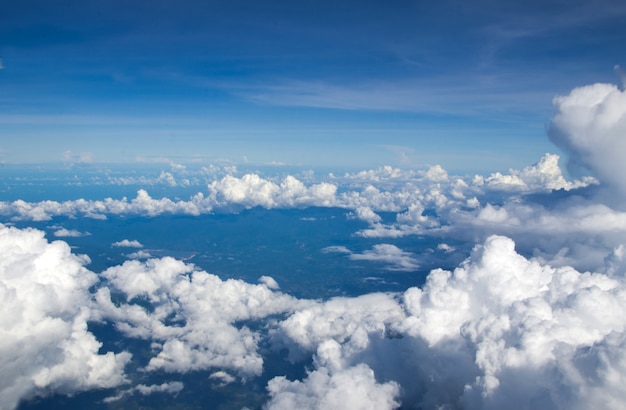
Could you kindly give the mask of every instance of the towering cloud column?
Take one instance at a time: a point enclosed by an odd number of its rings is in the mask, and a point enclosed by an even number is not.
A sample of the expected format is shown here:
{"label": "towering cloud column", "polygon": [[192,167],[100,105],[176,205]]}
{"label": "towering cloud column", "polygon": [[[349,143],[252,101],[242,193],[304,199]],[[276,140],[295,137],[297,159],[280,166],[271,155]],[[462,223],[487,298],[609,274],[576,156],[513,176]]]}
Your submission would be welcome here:
{"label": "towering cloud column", "polygon": [[549,135],[551,140],[558,146],[570,154],[570,160],[585,167],[594,172],[603,183],[612,187],[619,191],[621,195],[626,196],[626,112],[626,93],[615,85],[597,83],[593,85],[577,88],[571,91],[570,95],[554,98],[556,113],[551,123]]}

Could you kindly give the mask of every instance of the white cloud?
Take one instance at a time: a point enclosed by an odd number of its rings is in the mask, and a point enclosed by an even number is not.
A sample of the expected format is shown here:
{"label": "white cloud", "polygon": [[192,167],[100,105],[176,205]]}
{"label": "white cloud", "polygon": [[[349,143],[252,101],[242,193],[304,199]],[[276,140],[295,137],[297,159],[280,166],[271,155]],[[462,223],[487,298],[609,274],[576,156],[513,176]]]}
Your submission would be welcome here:
{"label": "white cloud", "polygon": [[399,393],[399,386],[393,382],[389,382],[382,384],[377,383],[372,370],[365,365],[361,364],[354,367],[331,373],[325,367],[311,372],[304,381],[290,381],[283,377],[278,377],[269,381],[268,388],[271,399],[264,407],[269,410],[314,409],[341,409],[378,410],[399,408],[399,403],[395,400]]}
{"label": "white cloud", "polygon": [[65,228],[61,228],[59,229],[58,229],[53,233],[55,237],[77,237],[88,236],[91,234],[87,233],[83,233],[79,231],[75,230],[69,230]]}
{"label": "white cloud", "polygon": [[[453,270],[433,269],[422,288],[411,288],[402,294],[380,293],[321,301],[298,300],[277,291],[278,282],[264,275],[257,285],[222,279],[172,258],[129,261],[101,272],[104,281],[93,295],[88,291],[99,282],[95,274],[84,268],[87,258],[73,255],[65,242],[48,243],[40,231],[0,227],[0,337],[0,399],[7,408],[16,407],[22,399],[49,393],[70,394],[91,388],[114,387],[126,382],[123,370],[130,354],[98,354],[101,345],[87,329],[87,320],[109,321],[125,336],[150,341],[154,353],[143,370],[173,372],[211,370],[210,380],[223,385],[262,374],[263,358],[258,344],[267,336],[273,349],[287,348],[292,362],[311,365],[304,380],[271,379],[268,385],[270,399],[266,408],[395,408],[401,403],[418,408],[599,408],[620,409],[626,407],[626,319],[623,312],[626,301],[626,215],[619,200],[613,208],[588,187],[594,180],[567,181],[560,170],[557,155],[545,154],[538,163],[519,170],[469,178],[452,177],[438,165],[421,172],[385,167],[315,182],[290,176],[274,180],[253,173],[234,177],[235,170],[204,170],[205,176],[220,179],[208,182],[208,191],[185,200],[155,199],[142,189],[133,200],[0,202],[0,214],[18,219],[46,220],[59,215],[103,218],[110,214],[156,216],[164,213],[198,215],[218,210],[228,212],[254,207],[287,208],[334,206],[347,209],[370,226],[357,234],[366,237],[388,237],[421,234],[436,238],[440,252],[459,253],[445,241],[477,243],[470,257]],[[604,184],[625,194],[626,95],[614,86],[595,84],[554,100],[557,111],[551,126],[551,138],[577,161],[592,170]],[[322,252],[338,252],[352,259],[384,263],[390,270],[418,270],[417,256],[385,242],[358,254],[343,246],[327,246]],[[178,393],[183,385],[176,382],[150,386],[140,385],[123,390],[105,401],[114,401],[131,394]],[[187,170],[174,166],[151,181],[172,186],[183,183],[179,173]],[[142,248],[140,242],[124,239],[111,246]],[[379,212],[396,212],[396,222],[384,224]],[[81,232],[54,227],[56,236],[74,236]],[[128,257],[147,258],[149,253],[139,250]],[[242,323],[266,321],[263,326],[249,327]]]}
{"label": "white cloud", "polygon": [[549,134],[552,141],[569,153],[573,162],[588,168],[603,182],[618,190],[620,194],[626,195],[626,179],[622,176],[626,175],[626,137],[626,93],[614,85],[606,84],[595,84],[588,86],[576,88],[568,95],[555,98],[554,103],[556,113],[552,121]]}
{"label": "white cloud", "polygon": [[346,351],[358,351],[368,346],[370,333],[384,335],[387,327],[392,323],[402,321],[404,317],[403,309],[390,295],[381,293],[374,293],[352,298],[334,298],[324,303],[320,303],[298,310],[285,320],[280,323],[280,332],[274,335],[274,339],[290,348],[290,355],[297,357],[304,352],[315,352],[322,343],[327,340],[334,340],[345,346]]}
{"label": "white cloud", "polygon": [[[405,300],[410,315],[403,326],[407,333],[423,338],[433,348],[449,340],[462,339],[467,345],[481,374],[463,393],[469,406],[496,408],[511,400],[510,393],[516,399],[543,401],[545,407],[589,408],[591,403],[587,397],[579,395],[584,383],[579,376],[591,376],[590,369],[581,367],[583,358],[588,350],[599,343],[604,344],[619,334],[623,335],[626,323],[619,312],[626,299],[624,284],[600,274],[582,274],[568,267],[556,269],[527,260],[514,252],[514,244],[510,239],[494,236],[475,249],[471,258],[452,273],[441,270],[432,271],[423,290],[413,289],[406,293]],[[608,387],[611,379],[599,375],[597,382]],[[593,372],[600,371],[604,364],[596,362]]]}
{"label": "white cloud", "polygon": [[162,171],[157,181],[163,183],[172,187],[174,187],[178,185],[176,181],[176,180],[172,174],[168,172]]}
{"label": "white cloud", "polygon": [[[488,204],[478,210],[458,211],[450,215],[445,234],[454,238],[474,241],[482,240],[491,234],[509,235],[525,250],[542,256],[546,261],[556,265],[572,265],[578,269],[602,271],[605,256],[619,245],[626,242],[626,212],[614,210],[608,206],[574,196],[563,200],[554,200],[546,205],[521,201],[510,201],[500,206]],[[560,262],[555,259],[559,254],[568,256]]]}
{"label": "white cloud", "polygon": [[[271,290],[265,284],[253,285],[237,280],[222,281],[218,277],[196,269],[191,265],[167,257],[160,259],[151,259],[145,262],[132,261],[107,269],[102,275],[116,292],[123,292],[128,302],[117,305],[112,302],[109,288],[101,288],[96,295],[102,317],[115,322],[118,329],[128,336],[159,341],[158,353],[146,365],[146,371],[163,370],[170,372],[185,372],[193,370],[216,368],[233,371],[244,377],[259,375],[264,361],[256,349],[260,334],[238,323],[245,320],[259,320],[269,315],[289,312],[308,303]],[[153,306],[153,310],[146,310],[142,305],[147,302]]]}
{"label": "white cloud", "polygon": [[448,180],[448,172],[439,165],[436,165],[429,168],[424,174],[424,178],[430,181],[437,182],[442,182]]}
{"label": "white cloud", "polygon": [[183,390],[184,386],[183,382],[171,382],[158,385],[146,385],[140,384],[129,389],[123,390],[115,395],[106,398],[102,401],[106,403],[111,403],[132,395],[136,393],[146,396],[156,393],[163,393],[170,394],[175,396]]}
{"label": "white cloud", "polygon": [[[626,319],[622,313],[626,302],[624,246],[615,246],[605,257],[603,273],[582,273],[569,266],[553,267],[538,259],[529,259],[517,253],[512,239],[490,235],[455,271],[433,269],[422,288],[411,288],[402,294],[375,293],[352,298],[335,298],[325,301],[298,300],[274,290],[274,281],[265,276],[257,286],[236,280],[224,280],[171,258],[131,261],[105,270],[100,276],[107,280],[93,295],[88,291],[97,281],[96,275],[83,268],[86,258],[73,255],[63,242],[47,243],[39,231],[1,227],[0,232],[0,279],[2,329],[8,329],[0,340],[0,367],[9,378],[0,378],[0,396],[12,409],[21,399],[45,392],[69,393],[97,387],[113,387],[124,382],[123,366],[130,358],[128,353],[97,355],[100,345],[86,327],[87,320],[110,320],[125,337],[141,338],[151,343],[155,353],[143,370],[186,373],[193,370],[211,370],[214,383],[225,384],[261,374],[264,361],[258,343],[267,336],[273,349],[287,348],[293,363],[311,363],[310,371],[303,380],[272,379],[267,386],[270,398],[266,408],[334,406],[342,396],[344,404],[394,408],[400,405],[422,407],[502,408],[515,403],[521,408],[533,405],[544,408],[622,408],[626,403],[622,386],[626,376]],[[348,255],[407,267],[416,261],[394,245],[382,244],[365,253]],[[167,383],[161,385],[129,387],[106,399],[113,402],[131,394],[178,393],[183,384]],[[588,229],[597,225],[593,220],[602,212],[615,213],[607,207],[579,206],[593,219],[585,223],[583,214],[565,216],[567,220],[577,219]],[[501,211],[494,207],[480,218],[500,223],[512,220],[510,204]],[[254,330],[241,323],[267,321]],[[329,247],[326,251],[351,252],[345,247]],[[126,299],[113,304],[111,293]],[[516,211],[518,215],[533,214],[533,209]],[[558,221],[543,228],[552,233]]]}
{"label": "white cloud", "polygon": [[412,271],[418,269],[419,265],[411,253],[403,251],[395,245],[389,244],[375,244],[371,250],[367,250],[362,253],[355,253],[344,246],[329,246],[322,249],[322,253],[338,253],[347,254],[351,260],[363,260],[384,263],[388,265],[387,270],[404,271]]}
{"label": "white cloud", "polygon": [[497,189],[522,192],[529,191],[556,190],[562,189],[569,190],[584,187],[598,182],[590,177],[586,177],[581,181],[576,180],[571,182],[565,179],[558,164],[559,156],[554,154],[545,154],[538,163],[531,166],[526,167],[521,171],[510,169],[508,175],[503,175],[500,173],[495,173],[486,178],[479,177],[475,180],[485,184],[491,189]]}
{"label": "white cloud", "polygon": [[66,243],[58,241],[49,243],[45,240],[43,232],[31,229],[21,230],[0,225],[0,298],[3,302],[0,306],[0,399],[4,408],[11,409],[16,407],[21,399],[53,393],[69,394],[93,388],[113,387],[125,382],[124,367],[130,358],[128,353],[114,353],[98,354],[101,345],[87,329],[87,321],[91,319],[89,287],[97,283],[97,276],[83,267],[88,258],[73,255]]}
{"label": "white cloud", "polygon": [[219,381],[220,386],[223,386],[232,383],[237,379],[225,371],[218,371],[213,373],[209,376],[209,379]]}
{"label": "white cloud", "polygon": [[264,285],[268,288],[272,290],[278,290],[280,287],[276,280],[271,277],[267,276],[264,275],[259,278],[259,283],[265,284]]}
{"label": "white cloud", "polygon": [[371,223],[378,223],[383,219],[379,215],[374,212],[370,207],[360,206],[355,209],[353,216],[357,218],[364,221]]}
{"label": "white cloud", "polygon": [[[439,222],[432,212],[427,217],[424,210],[435,210],[439,218],[460,208],[477,208],[480,204],[479,198],[495,192],[499,195],[578,188],[592,183],[591,178],[570,182],[564,179],[558,166],[558,157],[547,154],[535,165],[520,171],[511,170],[509,175],[494,174],[487,178],[480,176],[465,180],[459,177],[451,177],[441,166],[434,166],[425,171],[402,170],[388,167],[338,177],[330,176],[333,183],[323,181],[306,185],[300,180],[290,175],[277,182],[254,174],[246,174],[240,178],[229,174],[208,184],[206,193],[199,192],[186,200],[174,200],[166,197],[158,199],[151,197],[146,190],[140,189],[134,199],[120,199],[57,201],[28,202],[21,200],[10,202],[0,202],[0,214],[19,220],[45,221],[57,216],[83,216],[92,218],[105,219],[107,215],[131,215],[154,216],[164,214],[176,214],[199,215],[214,212],[237,212],[245,208],[261,207],[272,208],[338,207],[351,210],[353,215],[371,224],[371,232],[363,231],[364,236],[405,235],[419,233],[437,226]],[[398,212],[398,226],[390,230],[381,229],[379,212]],[[202,178],[210,177],[229,171],[225,169],[214,170],[208,169]],[[168,180],[167,173],[162,173],[163,178]]]}
{"label": "white cloud", "polygon": [[255,174],[247,174],[240,178],[228,175],[218,181],[214,181],[208,186],[209,198],[215,207],[241,206],[248,208],[259,206],[266,208],[281,208],[315,206],[331,206],[336,205],[336,186],[328,183],[320,183],[307,187],[300,181],[292,176],[285,177],[279,184],[262,178]]}
{"label": "white cloud", "polygon": [[445,243],[440,243],[439,245],[438,243],[437,249],[443,251],[447,253],[450,253],[455,251],[455,248]]}
{"label": "white cloud", "polygon": [[414,179],[417,175],[415,171],[409,170],[403,170],[386,165],[374,170],[366,170],[355,173],[346,173],[343,178],[348,180],[357,181],[363,183],[376,183],[385,181],[402,180],[404,181]]}
{"label": "white cloud", "polygon": [[138,250],[140,251],[133,252],[127,255],[128,258],[133,259],[144,259],[151,258],[152,256],[149,252],[142,250]]}
{"label": "white cloud", "polygon": [[403,251],[395,245],[389,244],[375,244],[371,250],[368,250],[360,254],[352,253],[349,257],[354,260],[365,260],[385,263],[390,265],[387,269],[391,270],[408,271],[417,270],[419,266],[416,259],[412,255],[411,253]]}
{"label": "white cloud", "polygon": [[343,246],[329,246],[322,249],[322,252],[327,253],[344,253],[351,254],[352,252],[347,247]]}
{"label": "white cloud", "polygon": [[[294,358],[306,351],[313,355],[315,369],[302,383],[279,378],[270,381],[271,405],[294,404],[308,406],[312,397],[323,398],[328,390],[328,379],[364,365],[376,375],[377,383],[394,380],[400,387],[400,396],[391,396],[409,406],[432,408],[527,408],[533,405],[543,408],[622,408],[626,401],[621,384],[626,378],[626,319],[622,313],[626,298],[626,285],[621,277],[611,277],[598,273],[581,273],[570,267],[553,268],[515,253],[513,240],[493,235],[474,249],[470,257],[452,272],[438,269],[431,272],[423,288],[410,288],[399,300],[392,295],[378,294],[352,298],[338,298],[298,311],[281,323],[274,340],[287,347]],[[360,390],[345,383],[346,398]]]}
{"label": "white cloud", "polygon": [[124,240],[112,243],[111,247],[122,247],[139,248],[143,248],[143,246],[140,242],[136,240],[132,240],[124,239]]}

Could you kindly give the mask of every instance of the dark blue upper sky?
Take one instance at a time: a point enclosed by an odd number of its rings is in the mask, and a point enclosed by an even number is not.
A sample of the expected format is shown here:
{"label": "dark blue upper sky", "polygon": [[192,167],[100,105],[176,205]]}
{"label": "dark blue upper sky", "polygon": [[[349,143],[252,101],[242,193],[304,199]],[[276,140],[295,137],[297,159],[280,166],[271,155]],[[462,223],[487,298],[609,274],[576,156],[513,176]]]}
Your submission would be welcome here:
{"label": "dark blue upper sky", "polygon": [[626,3],[619,1],[411,1],[308,2],[292,1],[100,1],[20,1],[0,5],[0,160],[7,162],[82,161],[110,162],[167,157],[183,162],[188,160],[360,166],[441,164],[448,169],[499,170],[535,162],[544,151],[556,151],[545,137],[545,127],[551,116],[551,98],[576,86],[597,82],[616,82],[612,66],[623,62],[626,39]]}

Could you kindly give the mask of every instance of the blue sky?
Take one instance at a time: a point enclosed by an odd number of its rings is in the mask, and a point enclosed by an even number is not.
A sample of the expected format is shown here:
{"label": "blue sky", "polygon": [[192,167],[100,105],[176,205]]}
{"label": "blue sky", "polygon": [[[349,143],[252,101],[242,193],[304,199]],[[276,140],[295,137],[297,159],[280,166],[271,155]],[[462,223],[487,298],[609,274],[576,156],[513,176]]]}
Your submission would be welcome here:
{"label": "blue sky", "polygon": [[182,2],[112,1],[107,2],[45,1],[4,2],[0,9],[0,160],[6,163],[72,161],[101,162],[130,162],[166,157],[182,162],[284,163],[289,165],[366,167],[386,164],[409,167],[439,164],[450,170],[489,171],[519,168],[537,161],[544,152],[557,152],[545,135],[552,113],[552,98],[577,86],[598,82],[616,82],[613,66],[624,62],[626,4],[619,1],[549,1],[505,2],[488,0],[465,2],[456,0],[435,2],[404,1],[316,2],[272,1],[188,1]]}

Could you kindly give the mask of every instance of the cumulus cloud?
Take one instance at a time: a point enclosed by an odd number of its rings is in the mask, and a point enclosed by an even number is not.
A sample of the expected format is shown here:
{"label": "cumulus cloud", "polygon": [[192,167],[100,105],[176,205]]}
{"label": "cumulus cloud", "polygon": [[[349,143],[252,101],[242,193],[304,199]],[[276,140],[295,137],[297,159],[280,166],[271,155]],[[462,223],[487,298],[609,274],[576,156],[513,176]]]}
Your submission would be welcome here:
{"label": "cumulus cloud", "polygon": [[173,200],[166,197],[158,199],[154,198],[144,189],[140,189],[134,199],[129,200],[125,197],[121,199],[88,200],[82,199],[61,202],[55,201],[28,202],[21,200],[10,202],[0,202],[0,214],[10,216],[16,220],[47,221],[56,216],[83,216],[102,219],[109,215],[131,215],[154,216],[164,214],[176,214],[197,215],[209,213],[217,209],[223,211],[238,211],[244,208],[263,207],[268,208],[302,208],[312,206],[343,206],[337,202],[335,185],[325,182],[306,186],[299,180],[292,176],[287,176],[278,184],[254,174],[247,174],[240,178],[229,175],[208,185],[208,195],[200,192],[186,200]]}
{"label": "cumulus cloud", "polygon": [[276,280],[271,277],[267,276],[264,275],[259,278],[259,283],[263,284],[268,288],[272,290],[276,290],[280,288],[280,287]]}
{"label": "cumulus cloud", "polygon": [[408,252],[402,250],[396,246],[391,244],[375,244],[371,250],[364,251],[363,253],[354,253],[350,254],[350,259],[357,260],[365,260],[385,263],[389,265],[388,270],[410,271],[417,270],[419,266],[416,259]]}
{"label": "cumulus cloud", "polygon": [[[297,359],[302,353],[308,352],[312,353],[317,351],[318,347],[327,340],[333,340],[341,344],[343,349],[354,352],[362,350],[369,345],[369,335],[374,334],[384,335],[387,327],[392,323],[402,321],[404,317],[403,309],[391,295],[380,293],[372,293],[353,298],[335,298],[323,303],[317,303],[297,311],[288,318],[280,323],[280,331],[273,336],[275,340],[288,347],[293,360]],[[332,365],[328,359],[323,363],[334,368],[340,367]]]}
{"label": "cumulus cloud", "polygon": [[[371,227],[361,232],[362,236],[379,237],[418,234],[437,227],[448,214],[461,210],[478,208],[485,197],[543,192],[560,189],[572,190],[593,184],[593,178],[584,178],[580,181],[567,181],[562,175],[556,155],[546,154],[539,162],[520,171],[510,170],[508,175],[494,174],[488,177],[451,177],[441,166],[434,166],[424,171],[403,170],[388,167],[337,177],[330,175],[331,183],[322,180],[306,185],[299,178],[289,175],[280,180],[266,179],[257,174],[246,174],[241,177],[228,174],[209,183],[206,192],[199,192],[185,200],[153,197],[144,189],[139,190],[135,198],[88,200],[26,202],[22,200],[0,203],[0,214],[15,220],[45,221],[60,216],[106,219],[107,215],[126,215],[155,216],[165,214],[199,215],[215,212],[236,212],[252,207],[276,208],[337,207],[350,210],[349,215],[367,222]],[[379,212],[397,212],[397,224],[391,227],[383,225]],[[217,173],[208,170],[207,178]],[[305,175],[305,180],[311,180],[312,175]]]}
{"label": "cumulus cloud", "polygon": [[77,237],[88,236],[91,234],[87,233],[83,233],[77,230],[69,230],[65,228],[60,228],[56,230],[55,230],[53,234],[56,237]]}
{"label": "cumulus cloud", "polygon": [[358,206],[355,210],[353,216],[361,220],[371,223],[371,224],[381,222],[382,218],[377,214],[370,208],[365,206]]}
{"label": "cumulus cloud", "polygon": [[125,239],[120,241],[112,243],[111,247],[122,247],[139,248],[143,248],[143,246],[140,242],[136,240],[131,240]]}
{"label": "cumulus cloud", "polygon": [[[422,286],[399,293],[378,293],[320,301],[300,300],[277,291],[273,279],[264,276],[256,286],[239,280],[224,280],[174,258],[129,261],[100,273],[104,280],[94,294],[88,291],[97,283],[97,276],[83,267],[87,258],[73,255],[64,242],[47,243],[41,231],[0,228],[2,310],[0,397],[12,409],[22,399],[49,392],[70,393],[92,388],[118,386],[126,381],[123,370],[130,357],[127,353],[97,354],[101,346],[87,328],[88,319],[111,322],[124,337],[145,339],[154,350],[143,371],[186,372],[196,370],[211,370],[210,381],[222,385],[262,375],[263,355],[258,343],[265,338],[275,352],[287,348],[289,361],[310,365],[307,375],[298,381],[276,376],[267,383],[269,398],[265,408],[371,408],[513,408],[623,408],[626,404],[622,385],[626,375],[626,321],[622,312],[626,302],[624,246],[617,246],[606,257],[603,272],[581,272],[569,266],[554,267],[540,259],[521,256],[510,238],[489,235],[455,270],[433,269]],[[415,260],[400,262],[407,254],[391,244],[383,244],[361,254],[348,253],[352,257],[410,266]],[[110,402],[135,394],[178,393],[184,387],[178,382],[150,385],[138,385],[119,391],[105,401]],[[340,246],[325,251],[346,251]],[[496,210],[491,219],[500,220]]]}
{"label": "cumulus cloud", "polygon": [[549,136],[554,143],[569,153],[572,162],[588,168],[603,182],[618,190],[621,195],[626,195],[626,180],[623,176],[626,172],[626,163],[623,159],[626,155],[626,92],[613,85],[600,83],[574,89],[568,95],[555,98],[553,102],[556,112],[551,122]]}
{"label": "cumulus cloud", "polygon": [[[312,397],[323,398],[328,390],[326,380],[363,365],[371,371],[377,384],[393,382],[400,386],[400,395],[388,395],[406,407],[425,408],[527,408],[534,405],[543,408],[623,408],[626,398],[619,386],[626,376],[625,330],[626,324],[622,311],[626,298],[626,289],[623,279],[596,273],[581,273],[570,267],[555,268],[523,257],[515,251],[513,241],[505,237],[493,236],[474,249],[471,256],[452,272],[439,269],[431,271],[423,288],[409,288],[399,300],[392,295],[380,294],[348,299],[338,298],[298,311],[281,323],[276,338],[292,352],[311,352],[316,368],[303,382],[290,382],[280,377],[270,382],[271,405],[303,403],[306,407]],[[352,391],[346,385],[347,396]]]}
{"label": "cumulus cloud", "polygon": [[478,176],[473,181],[479,185],[486,184],[489,188],[514,191],[523,191],[560,190],[558,189],[569,190],[584,187],[598,182],[592,177],[586,177],[581,180],[567,181],[563,175],[561,169],[558,164],[559,156],[554,154],[545,154],[537,164],[526,167],[521,171],[510,169],[508,175],[504,175],[498,172],[493,174],[486,178]]}
{"label": "cumulus cloud", "polygon": [[232,383],[237,379],[225,371],[219,371],[212,373],[209,377],[209,379],[218,381],[220,386],[224,386],[228,384]]}
{"label": "cumulus cloud", "polygon": [[[308,302],[302,302],[284,294],[270,290],[266,284],[253,285],[237,280],[223,281],[216,276],[196,269],[191,265],[168,257],[160,259],[151,259],[145,262],[131,261],[108,269],[101,275],[108,280],[110,288],[100,288],[96,295],[102,318],[116,322],[117,328],[127,336],[156,341],[158,353],[149,360],[146,371],[164,370],[170,372],[178,372],[214,368],[233,371],[243,377],[258,375],[262,372],[263,360],[257,349],[260,334],[239,323],[243,321],[258,320],[270,315],[290,312]],[[111,290],[122,293],[126,298],[126,303],[114,304],[111,299]],[[152,306],[149,310],[144,307],[147,302]]]}
{"label": "cumulus cloud", "polygon": [[400,406],[396,399],[399,393],[399,385],[393,381],[382,384],[377,383],[372,370],[365,365],[361,364],[332,374],[325,368],[312,371],[304,381],[290,381],[283,377],[273,378],[268,384],[268,389],[271,399],[266,405],[264,409],[273,410],[308,409],[359,409],[363,410],[394,409]]}
{"label": "cumulus cloud", "polygon": [[138,250],[140,251],[133,252],[127,255],[128,258],[133,259],[144,259],[151,258],[152,256],[149,252],[142,250]]}
{"label": "cumulus cloud", "polygon": [[555,265],[572,265],[578,269],[601,271],[604,265],[604,259],[608,253],[621,244],[626,242],[626,213],[578,196],[566,197],[562,199],[555,199],[547,203],[524,201],[509,201],[501,205],[486,204],[477,210],[458,211],[450,215],[444,234],[447,236],[471,241],[482,240],[492,234],[508,235],[514,239],[525,252],[540,255],[548,262]]}
{"label": "cumulus cloud", "polygon": [[[470,352],[481,375],[462,392],[469,407],[499,408],[513,398],[539,402],[544,408],[590,408],[590,400],[585,396],[579,396],[583,384],[579,377],[591,370],[580,365],[590,348],[613,339],[616,334],[623,334],[625,322],[617,313],[625,301],[624,284],[601,274],[580,273],[569,267],[555,269],[524,258],[514,251],[514,242],[507,238],[494,236],[475,249],[470,259],[452,273],[441,270],[431,272],[423,289],[411,289],[405,295],[405,302],[410,314],[403,326],[407,334],[421,337],[432,347],[455,340],[462,340],[471,347]],[[606,378],[599,383],[608,387],[610,379]]]}
{"label": "cumulus cloud", "polygon": [[0,306],[0,399],[4,408],[13,409],[22,399],[53,393],[69,394],[93,388],[113,387],[126,382],[124,367],[131,357],[128,353],[112,353],[98,354],[101,345],[87,329],[87,322],[91,317],[89,288],[98,282],[96,275],[83,267],[89,258],[73,255],[66,243],[58,241],[50,243],[45,240],[43,232],[31,229],[21,230],[0,225],[0,297],[3,302]]}
{"label": "cumulus cloud", "polygon": [[208,187],[209,191],[209,197],[216,207],[241,206],[248,208],[259,206],[266,208],[287,207],[325,206],[332,206],[336,204],[335,194],[337,189],[335,185],[324,182],[307,187],[299,180],[292,176],[285,177],[279,184],[262,178],[256,174],[247,174],[240,178],[228,175],[220,180],[212,182]]}

